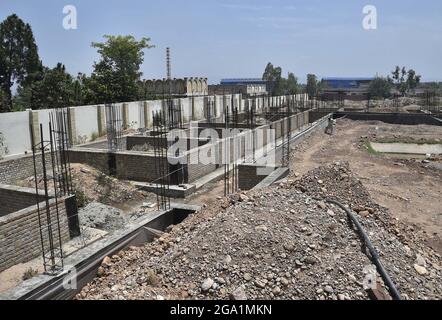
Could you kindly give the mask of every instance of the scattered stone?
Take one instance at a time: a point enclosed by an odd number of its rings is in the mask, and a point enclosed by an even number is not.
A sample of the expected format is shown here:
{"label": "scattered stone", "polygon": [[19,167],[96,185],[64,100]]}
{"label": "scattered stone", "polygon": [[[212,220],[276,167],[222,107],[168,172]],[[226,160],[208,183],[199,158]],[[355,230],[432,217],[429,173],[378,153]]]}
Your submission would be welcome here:
{"label": "scattered stone", "polygon": [[258,225],[260,226],[256,226],[255,229],[257,231],[263,231],[265,232],[269,229],[264,225]]}
{"label": "scattered stone", "polygon": [[102,264],[103,266],[107,266],[108,267],[112,265],[112,261],[110,257],[107,256],[103,259]]}
{"label": "scattered stone", "polygon": [[254,282],[257,287],[261,288],[265,288],[266,284],[264,281],[259,280],[255,280],[255,282]]}
{"label": "scattered stone", "polygon": [[224,258],[223,262],[228,265],[229,264],[231,263],[232,259],[230,255],[228,255]]}
{"label": "scattered stone", "polygon": [[369,211],[365,210],[364,211],[360,211],[359,214],[361,216],[365,218],[366,217],[369,215]]}
{"label": "scattered stone", "polygon": [[97,271],[97,276],[100,277],[104,276],[105,274],[105,269],[101,266],[100,266]]}
{"label": "scattered stone", "polygon": [[233,292],[231,292],[229,296],[231,300],[247,300],[247,296],[245,291],[243,287],[242,286],[238,286]]}
{"label": "scattered stone", "polygon": [[426,265],[426,260],[418,253],[417,255],[416,253],[416,258],[415,263],[420,266],[425,267],[426,267],[427,263]]}
{"label": "scattered stone", "polygon": [[308,256],[304,258],[304,262],[308,264],[313,265],[317,263],[318,261],[315,257],[311,256]]}
{"label": "scattered stone", "polygon": [[212,287],[215,282],[210,278],[206,278],[208,279],[205,279],[201,285],[201,289],[203,292],[207,292],[211,287],[212,289]]}
{"label": "scattered stone", "polygon": [[288,286],[289,282],[286,278],[282,277],[280,281],[283,286]]}
{"label": "scattered stone", "polygon": [[427,274],[427,269],[424,267],[417,264],[414,264],[414,267],[417,272],[421,275],[423,275]]}
{"label": "scattered stone", "polygon": [[334,293],[334,290],[331,286],[327,285],[324,287],[324,291],[331,294]]}
{"label": "scattered stone", "polygon": [[272,289],[272,293],[276,296],[280,295],[281,293],[281,291],[280,287],[276,286],[276,287]]}

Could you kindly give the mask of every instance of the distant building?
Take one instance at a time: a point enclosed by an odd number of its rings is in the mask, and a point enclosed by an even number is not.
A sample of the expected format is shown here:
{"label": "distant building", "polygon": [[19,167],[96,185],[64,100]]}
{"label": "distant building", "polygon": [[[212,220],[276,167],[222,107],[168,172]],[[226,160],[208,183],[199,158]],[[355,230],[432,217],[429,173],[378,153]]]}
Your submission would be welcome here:
{"label": "distant building", "polygon": [[366,99],[371,81],[375,79],[372,77],[357,77],[351,78],[329,77],[327,78],[323,78],[321,82],[322,90],[322,97],[332,99],[340,97],[344,99],[352,99],[356,100],[361,99]]}
{"label": "distant building", "polygon": [[173,79],[169,80],[165,79],[158,79],[144,80],[144,85],[147,95],[157,95],[159,96],[170,93],[176,96],[200,96],[208,94],[208,78],[195,78],[191,77],[189,78]]}
{"label": "distant building", "polygon": [[219,85],[209,85],[209,95],[235,94],[240,93],[246,97],[258,96],[267,95],[267,81],[261,79],[251,78],[245,79],[222,79]]}

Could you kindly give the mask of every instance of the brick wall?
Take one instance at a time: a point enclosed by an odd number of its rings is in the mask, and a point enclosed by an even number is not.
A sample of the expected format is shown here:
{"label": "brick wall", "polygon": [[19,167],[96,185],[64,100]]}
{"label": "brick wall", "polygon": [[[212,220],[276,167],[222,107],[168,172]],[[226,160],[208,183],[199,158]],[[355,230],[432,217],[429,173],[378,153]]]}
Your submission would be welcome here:
{"label": "brick wall", "polygon": [[113,153],[102,150],[98,150],[82,148],[69,149],[69,154],[71,163],[81,163],[89,165],[97,169],[106,174],[113,174],[118,178],[146,182],[151,182],[158,178],[155,168],[155,159],[153,154],[149,154],[136,152],[117,152]]}
{"label": "brick wall", "polygon": [[265,175],[258,175],[257,173],[257,169],[259,166],[251,164],[242,164],[238,166],[238,173],[239,181],[238,185],[241,190],[249,190],[253,188],[254,187],[266,177]]}
{"label": "brick wall", "polygon": [[108,164],[109,159],[108,152],[98,150],[88,149],[70,149],[69,152],[69,158],[71,163],[81,163],[89,165],[103,172],[104,173],[109,174],[109,162]]}
{"label": "brick wall", "polygon": [[[35,194],[35,190],[29,188],[25,188],[14,186],[0,184],[0,217],[16,211],[18,211],[33,205],[36,203],[37,198]],[[43,201],[44,197],[41,195],[39,195],[39,201]]]}
{"label": "brick wall", "polygon": [[[126,152],[119,152],[115,154],[116,156],[116,176],[121,179],[125,179],[139,181],[144,181],[151,182],[155,180],[159,177],[155,169],[155,159],[153,155],[136,153]],[[167,162],[167,158],[162,160]]]}
{"label": "brick wall", "polygon": [[[0,160],[0,183],[7,184],[16,184],[16,181],[26,178],[34,176],[34,166],[33,159],[32,155],[28,155],[19,158],[7,160]],[[42,165],[41,159],[41,155],[37,153],[36,158],[37,171],[40,172],[42,171],[41,165]],[[50,156],[46,160],[46,165],[48,169],[51,168]]]}
{"label": "brick wall", "polygon": [[[0,217],[0,272],[19,263],[23,263],[33,259],[41,255],[42,250],[37,205],[20,210],[10,214]],[[62,243],[70,239],[65,202],[67,198],[62,198],[58,200],[58,205]],[[56,213],[55,200],[51,198],[50,205],[51,220],[56,221],[57,217]],[[43,236],[45,240],[45,246],[48,247],[48,243],[47,239],[48,233],[47,228],[42,228]],[[57,224],[53,223],[53,232],[57,235],[55,241],[58,242],[58,231],[55,230]],[[41,215],[42,223],[46,224],[46,213]],[[41,208],[45,208],[44,202],[40,203]]]}

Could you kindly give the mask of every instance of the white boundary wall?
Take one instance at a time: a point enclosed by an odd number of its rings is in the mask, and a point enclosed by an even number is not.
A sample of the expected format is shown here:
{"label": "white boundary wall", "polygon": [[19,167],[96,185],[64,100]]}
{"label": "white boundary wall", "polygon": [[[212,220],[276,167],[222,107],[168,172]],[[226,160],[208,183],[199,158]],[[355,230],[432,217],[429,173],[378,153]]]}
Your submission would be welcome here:
{"label": "white boundary wall", "polygon": [[[6,157],[21,155],[31,151],[31,145],[30,122],[31,110],[19,112],[0,113],[0,133],[2,133],[8,150]],[[75,129],[76,139],[80,141],[90,141],[93,135],[97,135],[99,131],[98,116],[98,109],[99,105],[83,106],[73,107],[75,118]],[[175,102],[180,104],[182,108],[184,122],[203,120],[205,116],[205,97],[215,102],[215,116],[221,116],[223,112],[223,105],[224,101],[223,96],[198,96],[176,99]],[[127,104],[128,112],[128,124],[130,128],[137,129],[145,127],[151,128],[152,124],[152,112],[160,110],[163,105],[163,100],[152,100],[150,101],[140,101],[124,103],[116,103],[119,105]],[[38,122],[43,124],[43,132],[45,139],[49,137],[48,129],[50,109],[34,110],[33,112],[38,114]],[[239,112],[244,112],[246,101],[242,98],[240,94],[234,94],[234,107],[239,106]],[[256,98],[257,111],[262,110],[265,104],[267,104],[266,98]],[[226,104],[230,105],[230,95],[226,95],[227,100]],[[147,125],[144,126],[146,112]],[[272,99],[276,102],[276,96]],[[281,101],[286,100],[283,96]]]}

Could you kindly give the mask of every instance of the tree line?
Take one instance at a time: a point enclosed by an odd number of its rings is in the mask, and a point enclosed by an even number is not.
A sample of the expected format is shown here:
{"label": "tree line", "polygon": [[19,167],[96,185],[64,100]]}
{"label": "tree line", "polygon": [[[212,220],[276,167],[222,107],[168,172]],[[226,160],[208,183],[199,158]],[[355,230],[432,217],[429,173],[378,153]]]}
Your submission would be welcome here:
{"label": "tree line", "polygon": [[405,67],[396,66],[394,70],[391,72],[391,76],[384,77],[376,76],[370,84],[369,91],[370,96],[374,98],[388,98],[392,96],[393,91],[402,96],[404,96],[414,90],[418,86],[421,81],[421,75],[417,75],[415,71],[412,69],[407,70]]}
{"label": "tree line", "polygon": [[282,77],[282,67],[274,67],[272,63],[269,62],[266,66],[263,74],[262,79],[268,81],[268,89],[270,94],[276,96],[292,94],[307,93],[310,98],[316,96],[320,93],[321,89],[321,82],[317,78],[316,74],[307,74],[307,83],[304,85],[299,83],[297,78],[294,73],[288,72],[287,78]]}
{"label": "tree line", "polygon": [[268,89],[271,94],[277,96],[282,95],[293,94],[297,94],[302,90],[302,86],[298,82],[298,78],[292,72],[288,72],[287,79],[282,76],[282,67],[274,67],[272,63],[269,62],[266,67],[263,74],[262,79],[268,81]]}
{"label": "tree line", "polygon": [[[64,64],[60,62],[52,68],[43,65],[38,53],[38,48],[30,25],[22,21],[17,15],[13,14],[0,23],[0,112],[7,112],[15,110],[23,110],[27,108],[38,109],[89,104],[99,104],[118,101],[132,101],[145,98],[144,83],[141,79],[140,67],[144,60],[144,50],[154,47],[150,44],[151,38],[144,38],[137,40],[132,36],[118,36],[104,35],[104,42],[94,42],[90,45],[100,54],[100,60],[94,63],[91,76],[80,73],[74,77],[67,72]],[[16,91],[13,95],[13,87],[16,86]]]}
{"label": "tree line", "polygon": [[[297,77],[289,71],[287,79],[282,77],[282,71],[281,67],[275,67],[269,62],[265,69],[262,79],[268,81],[268,86],[270,94],[275,95],[279,95],[305,93],[311,98],[318,96],[321,93],[324,86],[315,74],[307,74],[307,81],[305,85],[299,84]],[[385,77],[376,76],[370,83],[368,92],[371,98],[390,98],[395,92],[403,96],[410,93],[420,84],[421,78],[412,68],[408,70],[404,67],[396,66],[389,76]],[[431,87],[438,88],[437,83]]]}

